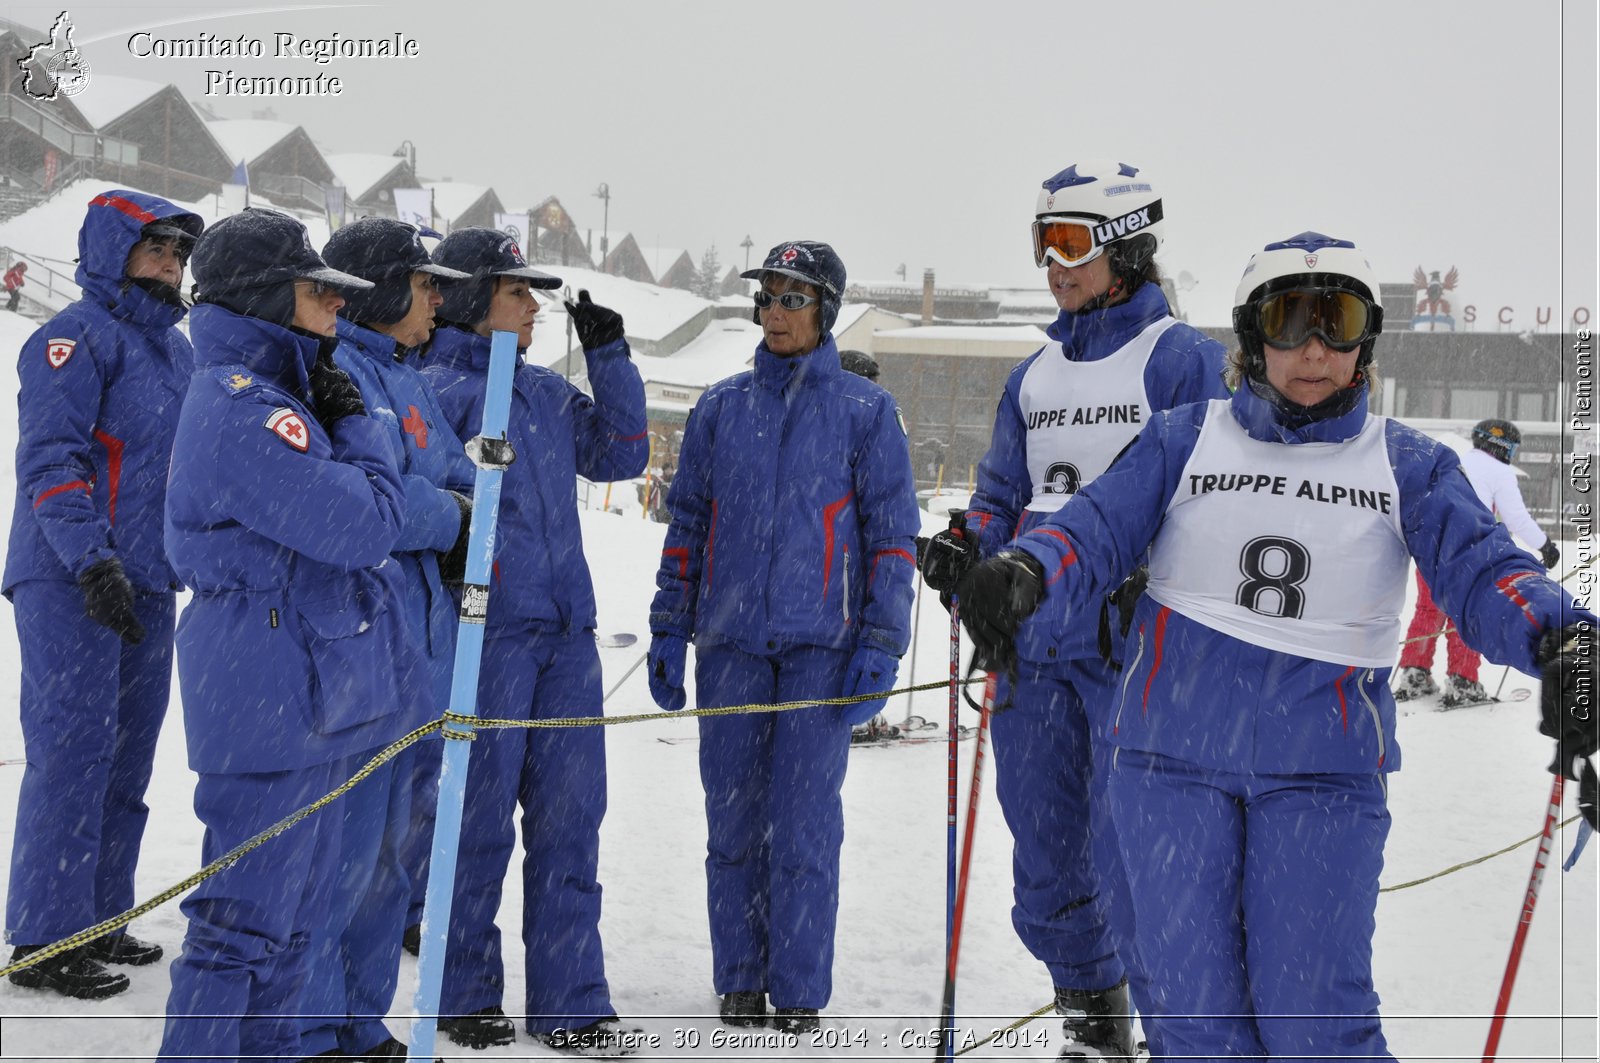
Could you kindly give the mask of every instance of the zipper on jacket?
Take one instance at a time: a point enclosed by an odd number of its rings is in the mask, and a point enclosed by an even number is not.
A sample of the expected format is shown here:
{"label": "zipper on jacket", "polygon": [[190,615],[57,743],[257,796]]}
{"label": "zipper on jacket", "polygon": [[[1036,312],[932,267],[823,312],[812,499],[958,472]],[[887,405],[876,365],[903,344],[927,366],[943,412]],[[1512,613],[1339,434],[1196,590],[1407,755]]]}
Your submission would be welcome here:
{"label": "zipper on jacket", "polygon": [[1378,745],[1378,754],[1377,767],[1382,768],[1386,759],[1386,744],[1380,716],[1375,704],[1367,693],[1366,686],[1376,678],[1374,669],[1368,669],[1361,682],[1358,682],[1358,690],[1366,707],[1373,724]]}
{"label": "zipper on jacket", "polygon": [[1136,652],[1132,661],[1127,664],[1125,668],[1122,690],[1113,724],[1113,734],[1119,733],[1121,716],[1126,700],[1128,686],[1143,656],[1145,637],[1144,625],[1142,623],[1139,628]]}
{"label": "zipper on jacket", "polygon": [[849,596],[851,591],[850,572],[850,552],[847,544],[843,544],[843,568],[842,603],[844,624],[848,625],[851,621]]}

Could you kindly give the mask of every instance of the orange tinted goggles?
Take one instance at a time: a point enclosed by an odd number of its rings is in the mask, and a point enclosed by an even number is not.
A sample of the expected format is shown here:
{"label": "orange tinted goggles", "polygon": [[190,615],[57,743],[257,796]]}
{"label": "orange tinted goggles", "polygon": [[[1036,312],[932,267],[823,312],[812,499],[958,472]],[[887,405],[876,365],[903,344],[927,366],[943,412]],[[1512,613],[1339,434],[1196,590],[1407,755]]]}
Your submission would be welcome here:
{"label": "orange tinted goggles", "polygon": [[1044,218],[1034,221],[1032,228],[1036,266],[1043,267],[1052,256],[1065,265],[1081,265],[1098,256],[1101,248],[1096,244],[1090,222],[1058,218]]}

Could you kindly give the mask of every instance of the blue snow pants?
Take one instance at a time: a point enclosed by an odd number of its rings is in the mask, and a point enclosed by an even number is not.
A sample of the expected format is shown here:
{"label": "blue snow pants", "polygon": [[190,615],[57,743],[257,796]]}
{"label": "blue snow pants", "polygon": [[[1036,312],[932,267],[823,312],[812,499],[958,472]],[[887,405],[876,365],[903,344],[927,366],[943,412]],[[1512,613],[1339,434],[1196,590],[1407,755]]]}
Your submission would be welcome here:
{"label": "blue snow pants", "polygon": [[[500,930],[495,921],[516,836],[516,810],[520,804],[524,851],[522,933],[525,955],[527,1029],[535,1034],[580,1027],[613,1015],[599,932],[601,888],[597,878],[599,832],[606,806],[606,765],[603,727],[479,731],[470,754],[440,1009],[450,1017],[503,1005],[505,984]],[[486,718],[529,719],[600,716],[602,698],[601,668],[592,630],[567,633],[516,632],[485,640],[479,689],[479,714]]]}
{"label": "blue snow pants", "polygon": [[171,593],[139,593],[134,607],[147,635],[139,646],[125,645],[117,634],[85,617],[83,595],[74,582],[40,579],[20,582],[12,592],[21,663],[21,725],[27,759],[19,790],[6,917],[6,940],[19,945],[49,944],[134,906],[134,872],[149,811],[143,800],[151,774],[156,743],[169,701],[176,602]]}
{"label": "blue snow pants", "polygon": [[[382,766],[342,797],[331,811],[343,811],[342,846],[326,923],[313,940],[301,1035],[301,1053],[310,1057],[336,1048],[351,1056],[359,1056],[392,1036],[383,1020],[396,994],[401,943],[401,926],[410,898],[410,880],[402,861],[403,844],[409,831],[412,802],[411,777],[413,746]],[[382,747],[341,763],[339,781],[353,777]]]}
{"label": "blue snow pants", "polygon": [[[839,856],[843,838],[842,789],[852,731],[834,706],[775,712],[700,718],[700,764],[708,825],[707,881],[715,992],[766,991],[774,1007],[822,1009],[830,999],[839,888]],[[723,643],[696,650],[697,704],[703,708],[839,697],[850,656],[847,651],[799,646],[768,656],[755,656]]]}
{"label": "blue snow pants", "polygon": [[[199,885],[180,905],[189,921],[181,953],[173,963],[160,1060],[300,1059],[300,1018],[313,941],[326,930],[330,896],[341,850],[342,817],[329,810],[310,816]],[[205,829],[202,857],[207,863],[343,782],[344,761],[273,773],[198,775],[193,806]]]}
{"label": "blue snow pants", "polygon": [[[1112,988],[1129,974],[1136,1003],[1142,988],[1124,943],[1131,942],[1131,911],[1105,792],[1095,777],[1090,720],[1110,710],[1118,675],[1096,659],[1043,665],[1021,662],[1011,707],[991,717],[998,801],[1013,837],[1014,928],[1029,952],[1046,965],[1056,987],[1088,991]],[[1007,685],[1003,680],[997,697],[1004,703]]]}
{"label": "blue snow pants", "polygon": [[1111,757],[1109,790],[1135,906],[1139,946],[1152,977],[1152,998],[1167,1055],[1187,1061],[1233,1060],[1246,1057],[1293,1058],[1299,1063],[1339,1059],[1391,1060],[1381,1028],[1370,966],[1382,852],[1390,823],[1382,774],[1271,775],[1225,772],[1146,752],[1122,748]]}

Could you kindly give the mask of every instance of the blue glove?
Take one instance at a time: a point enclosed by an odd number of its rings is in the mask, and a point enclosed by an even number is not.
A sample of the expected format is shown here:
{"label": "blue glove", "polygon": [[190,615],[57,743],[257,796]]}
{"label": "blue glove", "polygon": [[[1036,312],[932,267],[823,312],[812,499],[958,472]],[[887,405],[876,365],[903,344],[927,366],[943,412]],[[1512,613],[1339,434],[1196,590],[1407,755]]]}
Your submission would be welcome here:
{"label": "blue glove", "polygon": [[652,638],[647,661],[649,689],[656,704],[665,711],[678,711],[687,704],[684,684],[687,643],[685,639],[674,635],[655,633]]}
{"label": "blue glove", "polygon": [[[858,696],[886,692],[893,689],[898,669],[898,659],[874,647],[865,646],[857,648],[848,668],[843,689],[845,696]],[[841,707],[841,717],[852,727],[866,723],[884,709],[887,698],[874,699]]]}

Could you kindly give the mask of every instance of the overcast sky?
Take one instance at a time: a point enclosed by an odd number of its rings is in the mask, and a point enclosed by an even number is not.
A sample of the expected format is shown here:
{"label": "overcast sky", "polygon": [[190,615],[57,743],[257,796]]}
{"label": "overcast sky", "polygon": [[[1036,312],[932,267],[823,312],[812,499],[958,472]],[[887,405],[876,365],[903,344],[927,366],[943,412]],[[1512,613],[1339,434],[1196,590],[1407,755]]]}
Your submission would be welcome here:
{"label": "overcast sky", "polygon": [[[609,184],[611,240],[631,230],[641,244],[685,247],[695,259],[714,242],[724,264],[743,264],[746,233],[760,253],[777,241],[801,236],[833,242],[855,280],[889,280],[903,262],[912,281],[932,267],[943,285],[1038,285],[1028,231],[1039,181],[1077,159],[1108,157],[1139,165],[1163,191],[1167,217],[1162,267],[1199,281],[1182,299],[1193,322],[1224,324],[1245,260],[1265,243],[1309,228],[1357,240],[1385,281],[1408,281],[1414,269],[1459,269],[1461,302],[1479,305],[1480,323],[1510,305],[1516,330],[1534,326],[1536,308],[1595,309],[1595,6],[1592,0],[1490,0],[1090,4],[1001,0],[888,0],[763,4],[740,0],[525,0],[519,3],[413,2],[296,8],[221,1],[160,4],[94,1],[69,7],[91,71],[173,82],[191,99],[203,98],[207,68],[252,75],[339,75],[345,88],[338,98],[208,98],[220,115],[243,118],[269,105],[281,120],[304,125],[326,150],[389,152],[411,139],[422,176],[491,184],[510,207],[557,195],[599,244],[603,213],[594,189]],[[420,58],[312,61],[270,58],[274,34],[416,37]],[[127,38],[142,29],[162,38],[244,34],[264,41],[268,59],[138,59]],[[47,28],[61,6],[11,2],[6,16]]]}

